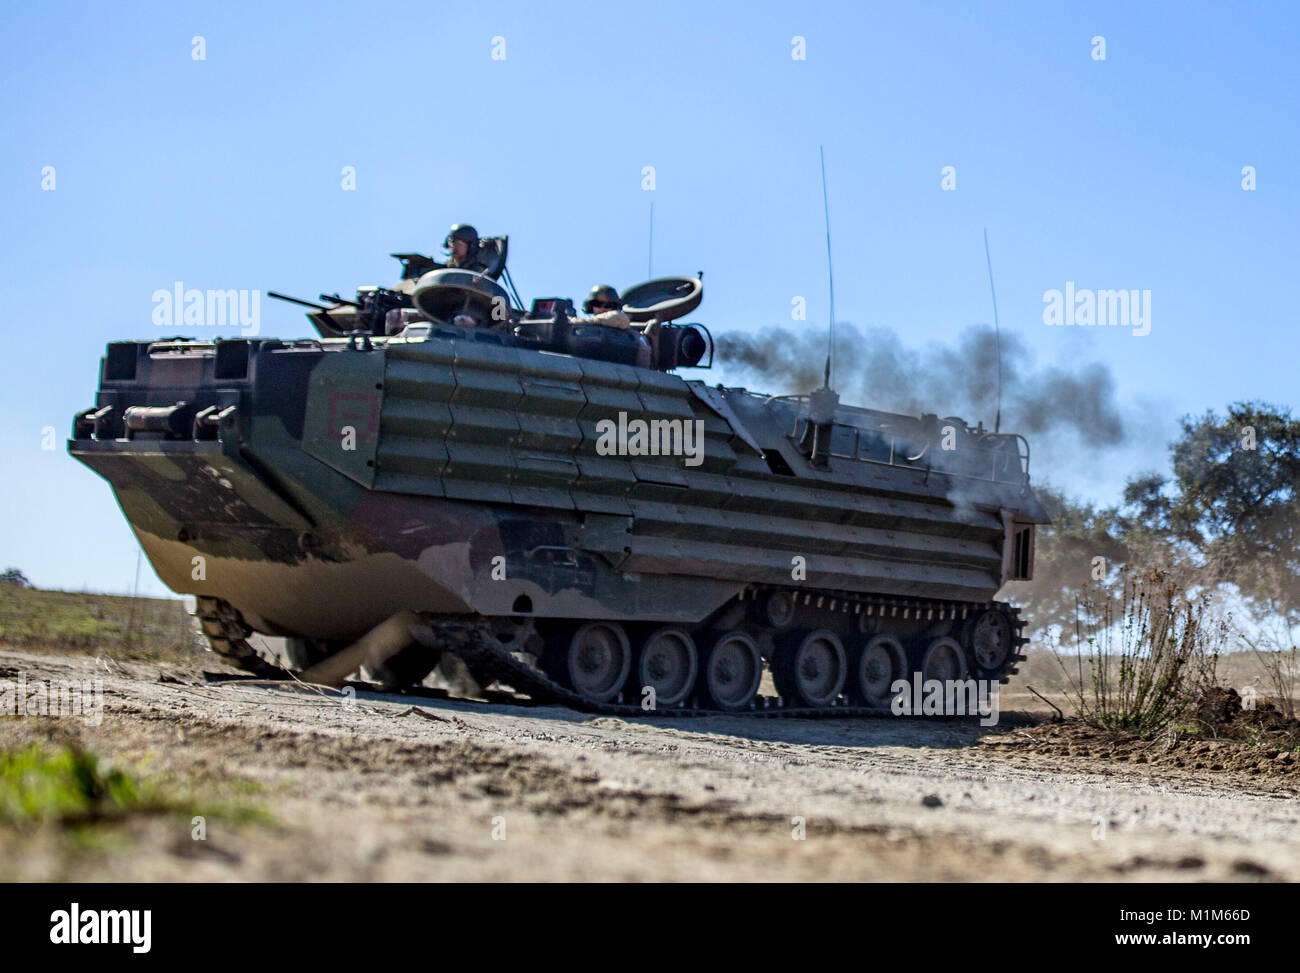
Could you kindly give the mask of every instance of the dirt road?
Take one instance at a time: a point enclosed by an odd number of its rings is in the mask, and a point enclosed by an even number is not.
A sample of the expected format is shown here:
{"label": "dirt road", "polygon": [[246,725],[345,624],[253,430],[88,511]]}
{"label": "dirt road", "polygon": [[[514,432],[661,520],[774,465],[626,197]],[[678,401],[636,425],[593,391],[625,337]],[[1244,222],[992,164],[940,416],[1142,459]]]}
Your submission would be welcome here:
{"label": "dirt road", "polygon": [[406,698],[361,694],[354,703],[234,683],[206,684],[199,666],[2,652],[0,679],[103,678],[105,712],[98,727],[76,718],[0,717],[0,746],[71,734],[110,759],[202,789],[240,779],[275,823],[207,822],[207,839],[195,841],[189,819],[152,815],[120,825],[113,840],[82,847],[44,831],[2,834],[4,878],[112,880],[1207,880],[1300,879],[1300,774],[1265,775],[1168,766],[1134,750],[1117,761],[1069,744],[1044,745],[1039,729],[1012,729],[1015,713],[995,727],[898,719],[795,721],[734,717],[630,720],[586,716],[555,707],[518,707]]}

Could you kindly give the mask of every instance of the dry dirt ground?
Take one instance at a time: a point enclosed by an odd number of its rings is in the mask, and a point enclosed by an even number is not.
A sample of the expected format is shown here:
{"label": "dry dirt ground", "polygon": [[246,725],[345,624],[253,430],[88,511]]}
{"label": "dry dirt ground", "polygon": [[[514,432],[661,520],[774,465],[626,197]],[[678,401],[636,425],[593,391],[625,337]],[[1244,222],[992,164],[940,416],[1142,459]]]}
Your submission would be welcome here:
{"label": "dry dirt ground", "polygon": [[0,679],[103,678],[106,711],[98,728],[76,718],[0,717],[0,748],[70,735],[120,765],[205,790],[237,781],[272,821],[208,820],[206,841],[194,841],[189,817],[145,816],[112,826],[108,839],[73,841],[53,829],[0,829],[0,878],[94,880],[939,880],[1295,880],[1300,878],[1300,767],[1290,757],[1242,759],[1236,744],[1169,747],[1159,741],[1120,746],[1078,727],[1045,725],[1005,709],[999,727],[897,718],[804,721],[725,717],[687,719],[590,717],[563,709],[359,694],[355,701],[203,679],[219,665],[129,661],[2,651]]}

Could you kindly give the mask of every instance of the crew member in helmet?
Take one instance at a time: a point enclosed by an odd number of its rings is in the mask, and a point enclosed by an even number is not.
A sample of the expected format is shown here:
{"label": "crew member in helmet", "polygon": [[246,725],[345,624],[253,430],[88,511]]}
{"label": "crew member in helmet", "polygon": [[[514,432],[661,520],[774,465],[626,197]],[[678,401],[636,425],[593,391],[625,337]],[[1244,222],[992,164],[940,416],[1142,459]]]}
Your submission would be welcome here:
{"label": "crew member in helmet", "polygon": [[445,246],[449,255],[444,266],[448,268],[463,269],[480,273],[487,270],[488,266],[481,258],[478,233],[473,226],[466,224],[457,224],[452,226],[445,240]]}
{"label": "crew member in helmet", "polygon": [[597,324],[622,330],[629,329],[630,319],[622,308],[622,302],[616,289],[609,285],[597,285],[592,288],[582,307],[585,316],[572,319],[576,324]]}

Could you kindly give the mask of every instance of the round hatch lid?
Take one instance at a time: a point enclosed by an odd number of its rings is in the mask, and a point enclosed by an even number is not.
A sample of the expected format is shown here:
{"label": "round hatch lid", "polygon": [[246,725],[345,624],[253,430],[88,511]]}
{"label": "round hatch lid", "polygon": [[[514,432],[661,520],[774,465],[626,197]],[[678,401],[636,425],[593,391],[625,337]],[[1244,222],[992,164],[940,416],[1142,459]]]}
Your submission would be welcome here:
{"label": "round hatch lid", "polygon": [[447,268],[430,271],[422,276],[414,288],[412,296],[417,308],[436,321],[450,322],[458,315],[468,315],[479,325],[490,325],[497,323],[493,316],[494,307],[510,308],[509,296],[503,288],[487,276],[462,269]]}
{"label": "round hatch lid", "polygon": [[647,322],[654,319],[664,323],[688,314],[700,305],[702,298],[702,280],[695,277],[665,277],[638,284],[623,293],[623,311],[635,322]]}

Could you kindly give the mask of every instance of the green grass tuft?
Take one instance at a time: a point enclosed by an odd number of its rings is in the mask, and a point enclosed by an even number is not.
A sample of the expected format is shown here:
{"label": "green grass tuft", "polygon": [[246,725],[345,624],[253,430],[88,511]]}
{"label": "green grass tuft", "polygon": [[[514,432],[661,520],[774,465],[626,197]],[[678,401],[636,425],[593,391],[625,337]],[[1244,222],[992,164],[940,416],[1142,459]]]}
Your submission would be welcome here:
{"label": "green grass tuft", "polygon": [[[135,776],[110,764],[91,751],[72,744],[56,748],[34,744],[20,749],[0,750],[0,823],[21,828],[48,826],[75,829],[90,825],[121,821],[133,816],[166,814],[210,817],[241,822],[250,821],[270,823],[270,816],[261,809],[238,800],[196,801],[188,789],[170,785],[160,778]],[[240,796],[257,791],[256,783],[232,781],[230,790]]]}

